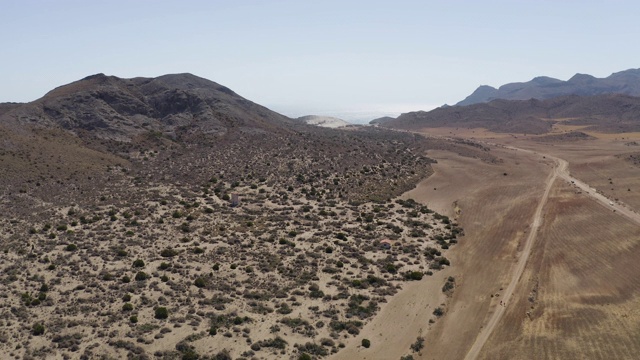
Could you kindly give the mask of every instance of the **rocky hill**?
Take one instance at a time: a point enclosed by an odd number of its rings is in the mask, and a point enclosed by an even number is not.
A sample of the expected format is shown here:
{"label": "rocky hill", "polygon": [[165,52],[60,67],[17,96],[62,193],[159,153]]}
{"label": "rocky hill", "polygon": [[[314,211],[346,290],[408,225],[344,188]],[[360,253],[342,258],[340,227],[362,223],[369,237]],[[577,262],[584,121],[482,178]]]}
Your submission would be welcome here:
{"label": "rocky hill", "polygon": [[494,100],[488,103],[440,108],[428,112],[420,111],[403,114],[393,121],[385,122],[381,126],[393,128],[413,130],[434,127],[449,127],[484,128],[495,132],[543,134],[549,131],[554,123],[561,121],[565,124],[574,125],[583,125],[588,130],[595,130],[605,132],[619,132],[640,131],[640,123],[636,122],[640,114],[640,98],[616,94],[592,96],[567,96],[544,100],[531,99],[527,100]]}
{"label": "rocky hill", "polygon": [[466,98],[455,105],[462,106],[489,102],[496,99],[513,100],[546,99],[570,95],[589,96],[608,94],[623,94],[633,96],[640,96],[640,69],[631,69],[615,73],[605,78],[596,78],[590,75],[582,74],[576,74],[571,79],[564,81],[553,78],[541,76],[526,82],[509,83],[501,86],[497,89],[486,85],[481,86]]}
{"label": "rocky hill", "polygon": [[394,120],[395,118],[387,116],[382,117],[378,118],[377,118],[370,121],[369,124],[374,125],[381,125],[387,122]]}
{"label": "rocky hill", "polygon": [[[58,88],[30,104],[0,104],[0,205],[4,211],[0,221],[0,298],[0,353],[16,358],[220,358],[319,358],[341,350],[345,337],[353,337],[404,282],[420,279],[450,264],[445,253],[464,233],[454,222],[417,203],[395,199],[431,173],[432,160],[424,156],[427,149],[444,148],[487,161],[495,160],[488,150],[466,142],[450,142],[372,127],[330,129],[302,124],[245,99],[219,84],[188,74],[128,79],[98,74]],[[381,238],[393,242],[393,246],[381,247]]]}

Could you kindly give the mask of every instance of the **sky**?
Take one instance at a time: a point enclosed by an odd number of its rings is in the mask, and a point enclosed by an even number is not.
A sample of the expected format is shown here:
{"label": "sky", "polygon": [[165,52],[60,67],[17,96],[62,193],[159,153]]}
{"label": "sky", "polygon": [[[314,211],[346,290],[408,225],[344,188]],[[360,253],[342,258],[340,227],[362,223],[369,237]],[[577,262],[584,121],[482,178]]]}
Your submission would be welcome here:
{"label": "sky", "polygon": [[541,75],[567,80],[577,72],[604,78],[614,72],[640,67],[640,21],[640,2],[618,0],[599,1],[579,0],[427,1],[240,0],[182,1],[150,0],[0,0],[0,102],[25,102],[37,99],[53,88],[99,72],[125,78],[189,72],[224,85],[246,98],[289,116],[312,114],[338,116],[353,122],[361,122],[385,115],[396,116],[402,112],[430,109],[462,100],[480,85],[500,86],[505,83],[528,80]]}

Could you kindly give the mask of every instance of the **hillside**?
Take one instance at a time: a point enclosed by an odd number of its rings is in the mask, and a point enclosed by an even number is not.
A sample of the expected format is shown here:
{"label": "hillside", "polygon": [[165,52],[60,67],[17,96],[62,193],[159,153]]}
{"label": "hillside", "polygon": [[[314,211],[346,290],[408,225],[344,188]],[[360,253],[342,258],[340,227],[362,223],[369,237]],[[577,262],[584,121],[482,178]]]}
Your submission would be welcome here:
{"label": "hillside", "polygon": [[582,74],[577,74],[568,80],[564,81],[553,78],[541,76],[526,82],[509,83],[501,86],[497,89],[486,85],[481,86],[466,98],[455,105],[462,106],[488,102],[498,99],[510,100],[547,99],[569,95],[590,96],[609,94],[621,94],[633,96],[640,96],[640,69],[631,69],[615,73],[605,78],[596,78],[590,75]]}
{"label": "hillside", "polygon": [[[445,252],[464,232],[456,223],[417,203],[395,198],[432,173],[432,160],[423,155],[427,149],[444,148],[488,162],[496,161],[490,152],[472,143],[446,141],[370,127],[337,130],[302,124],[245,99],[219,84],[188,74],[126,79],[98,74],[58,88],[32,103],[5,105],[0,120],[0,202],[4,211],[0,224],[1,272],[0,353],[25,358],[196,358],[200,355],[222,358],[257,357],[268,359],[296,358],[306,353],[321,357],[339,351],[398,289],[405,282],[420,279],[450,264]],[[394,246],[381,247],[384,238]]]}
{"label": "hillside", "polygon": [[387,116],[382,117],[378,118],[377,118],[370,121],[369,124],[374,125],[381,125],[387,122],[394,120],[395,118]]}
{"label": "hillside", "polygon": [[640,124],[636,120],[640,115],[640,98],[613,94],[615,95],[582,96],[568,96],[544,100],[495,100],[487,103],[441,108],[427,112],[421,111],[403,114],[393,121],[385,122],[381,126],[400,129],[411,130],[434,127],[484,128],[494,132],[513,133],[543,134],[549,131],[554,123],[561,122],[568,125],[582,125],[587,130],[596,130],[604,132],[628,132],[640,130]]}

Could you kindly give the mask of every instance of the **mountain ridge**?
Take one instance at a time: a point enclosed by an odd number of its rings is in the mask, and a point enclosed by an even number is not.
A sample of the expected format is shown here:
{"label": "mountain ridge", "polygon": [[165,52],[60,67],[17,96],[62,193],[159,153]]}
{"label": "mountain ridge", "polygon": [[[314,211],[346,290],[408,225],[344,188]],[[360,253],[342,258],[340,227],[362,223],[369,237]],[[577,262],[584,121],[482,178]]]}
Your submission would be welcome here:
{"label": "mountain ridge", "polygon": [[486,85],[482,85],[463,100],[457,103],[456,107],[489,102],[496,99],[513,100],[520,100],[537,99],[542,100],[571,95],[590,96],[608,94],[620,94],[634,96],[640,96],[640,69],[629,69],[614,73],[605,78],[597,78],[591,75],[577,73],[566,81],[544,76],[538,76],[527,82],[517,82],[504,84],[497,88]]}
{"label": "mountain ridge", "polygon": [[483,128],[496,132],[511,133],[543,134],[548,132],[555,123],[560,122],[569,125],[584,125],[586,130],[594,130],[604,132],[621,132],[640,131],[640,125],[637,121],[640,116],[640,98],[621,94],[603,94],[605,95],[585,96],[572,95],[542,100],[535,99],[523,100],[511,100],[497,99],[487,103],[481,103],[465,106],[443,107],[427,112],[421,111],[405,113],[394,120],[381,124],[381,126],[408,130],[415,130],[425,128],[450,127]]}

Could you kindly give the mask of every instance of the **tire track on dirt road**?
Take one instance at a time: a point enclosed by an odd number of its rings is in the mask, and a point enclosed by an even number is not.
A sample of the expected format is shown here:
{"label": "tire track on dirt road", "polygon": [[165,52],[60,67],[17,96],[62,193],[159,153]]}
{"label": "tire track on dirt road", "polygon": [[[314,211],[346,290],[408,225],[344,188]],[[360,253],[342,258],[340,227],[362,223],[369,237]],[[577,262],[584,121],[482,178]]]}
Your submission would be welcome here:
{"label": "tire track on dirt road", "polygon": [[[545,182],[545,191],[537,207],[526,239],[524,248],[513,271],[513,275],[509,284],[503,293],[504,303],[508,303],[523,273],[539,228],[542,223],[542,211],[547,201],[554,182],[558,175],[557,168],[561,165],[556,161],[557,166],[550,173]],[[469,360],[476,359],[484,345],[488,339],[506,310],[506,306],[498,306],[486,325],[481,330],[472,346],[465,357],[465,360]]]}
{"label": "tire track on dirt road", "polygon": [[[599,193],[587,184],[571,176],[568,170],[568,163],[566,160],[546,154],[542,154],[534,151],[508,146],[504,146],[505,148],[551,159],[555,162],[555,166],[545,181],[545,191],[536,209],[525,244],[524,250],[520,255],[512,276],[510,283],[503,293],[503,301],[506,305],[511,298],[516,287],[523,273],[529,257],[539,229],[542,223],[542,211],[547,202],[552,187],[557,177],[565,180],[580,189],[588,196],[592,198],[604,206],[640,225],[640,215],[620,202],[613,202],[605,196]],[[506,311],[506,306],[498,306],[478,335],[474,343],[465,356],[465,360],[475,360]]]}

